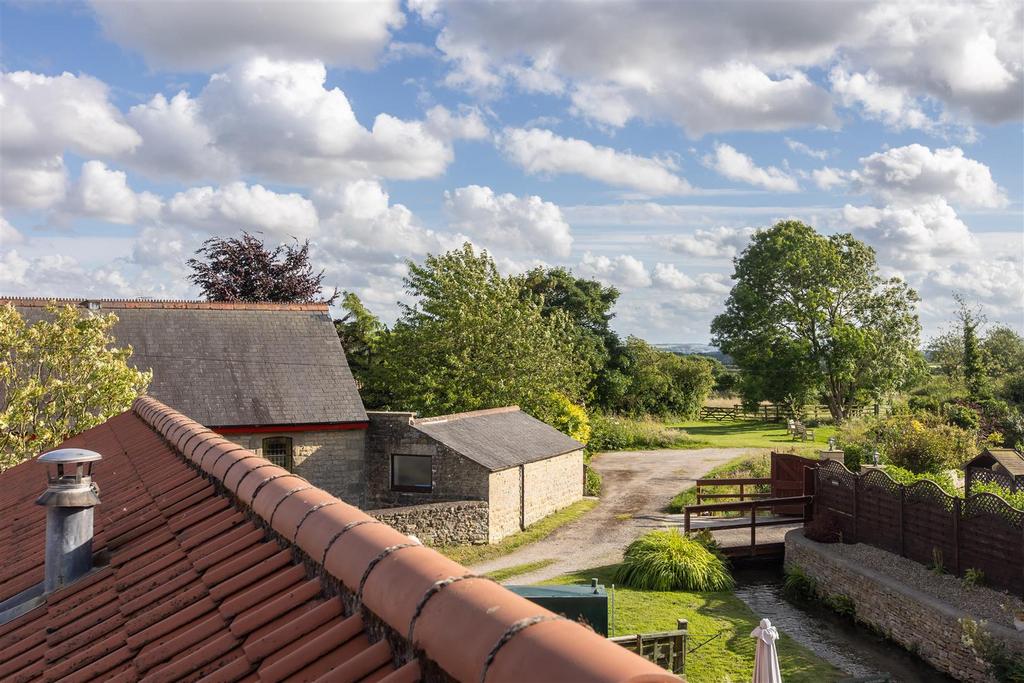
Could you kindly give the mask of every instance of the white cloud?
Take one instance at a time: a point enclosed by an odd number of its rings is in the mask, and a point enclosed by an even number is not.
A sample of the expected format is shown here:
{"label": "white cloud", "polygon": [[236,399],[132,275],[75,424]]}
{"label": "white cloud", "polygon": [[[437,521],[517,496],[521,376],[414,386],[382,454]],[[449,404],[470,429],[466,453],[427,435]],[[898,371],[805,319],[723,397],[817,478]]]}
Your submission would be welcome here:
{"label": "white cloud", "polygon": [[870,193],[887,201],[908,203],[929,201],[936,196],[967,206],[996,207],[1006,206],[1007,199],[992,177],[989,168],[981,162],[965,157],[962,150],[956,147],[932,150],[917,143],[876,153],[861,159],[861,169],[852,173],[856,189]]}
{"label": "white cloud", "polygon": [[728,144],[718,143],[714,149],[714,155],[705,156],[703,161],[705,165],[730,179],[748,183],[771,191],[782,192],[793,192],[799,190],[799,186],[796,180],[791,176],[777,167],[771,166],[766,168],[758,167],[749,156],[740,152]]}
{"label": "white cloud", "polygon": [[696,282],[686,274],[680,271],[673,265],[658,262],[655,265],[653,277],[653,282],[658,286],[673,290],[680,291],[691,290],[696,287]]}
{"label": "white cloud", "polygon": [[128,186],[126,174],[122,171],[112,170],[100,161],[92,160],[84,163],[78,180],[67,202],[62,211],[69,214],[90,217],[114,223],[125,224],[157,220],[162,209],[162,200],[157,196],[149,192],[136,193]]}
{"label": "white cloud", "polygon": [[835,187],[843,185],[849,181],[849,174],[841,170],[830,167],[823,167],[823,168],[812,170],[811,175],[813,181],[817,187],[823,190],[829,190]]}
{"label": "white cloud", "polygon": [[553,254],[560,257],[568,257],[573,243],[569,224],[565,221],[558,206],[535,195],[519,197],[509,193],[497,194],[489,187],[471,185],[445,193],[445,206],[452,220],[451,227],[478,238],[486,244],[495,244],[514,249],[528,248],[541,254]]}
{"label": "white cloud", "polygon": [[784,139],[787,146],[793,151],[821,160],[827,159],[831,152],[827,150],[813,148],[802,142],[786,137]]}
{"label": "white cloud", "polygon": [[[928,120],[939,123],[938,133],[952,120],[1000,122],[1019,119],[1024,111],[1021,5],[1013,0],[986,3],[780,3],[740,2],[716,3],[605,3],[596,8],[588,3],[431,3],[426,13],[436,23],[446,22],[436,45],[451,65],[445,83],[493,97],[510,84],[570,95],[573,112],[604,125],[619,127],[633,119],[674,121],[692,136],[730,130],[773,130],[837,124],[829,94],[806,75],[810,69],[828,69],[841,62],[844,78],[836,80],[836,95],[870,118],[931,129]],[[542,88],[523,83],[522,73],[543,75]]]}
{"label": "white cloud", "polygon": [[977,254],[978,246],[970,230],[943,199],[935,198],[930,201],[903,207],[886,206],[882,208],[845,206],[843,212],[844,219],[855,228],[857,233],[879,249],[885,257],[897,263],[908,264],[916,269],[926,269],[932,266],[934,258],[953,255],[968,256]]}
{"label": "white cloud", "polygon": [[296,193],[280,194],[267,189],[260,184],[249,186],[242,182],[235,182],[216,188],[209,186],[191,188],[176,194],[167,202],[165,220],[208,232],[219,234],[240,230],[269,233],[273,238],[291,238],[303,239],[314,235],[317,231],[319,223],[316,210],[310,200]]}
{"label": "white cloud", "polygon": [[124,2],[120,0],[91,0],[106,35],[118,43],[142,53],[150,64],[177,70],[199,70],[217,68],[259,54],[291,59],[320,59],[332,65],[369,67],[390,39],[391,31],[404,26],[404,17],[398,0],[348,0],[344,2],[325,2],[314,0],[295,0],[286,3],[262,0],[243,3],[189,0],[174,2]]}
{"label": "white cloud", "polygon": [[578,174],[612,186],[629,188],[653,195],[676,195],[689,193],[692,189],[687,181],[675,174],[676,164],[670,160],[647,157],[617,151],[609,147],[595,146],[585,140],[561,137],[548,130],[505,128],[497,143],[505,156],[531,174]]}
{"label": "white cloud", "polygon": [[0,166],[0,206],[40,209],[53,206],[64,200],[67,190],[68,179],[62,156],[58,154],[38,159],[26,160],[10,159],[4,154]]}
{"label": "white cloud", "polygon": [[650,275],[642,262],[630,255],[622,255],[611,257],[600,255],[595,255],[588,251],[583,255],[579,267],[580,274],[589,277],[595,277],[612,284],[628,288],[639,288],[651,286],[652,282]]}
{"label": "white cloud", "polygon": [[24,242],[24,236],[15,228],[8,221],[4,216],[0,215],[0,247],[10,247],[13,245]]}
{"label": "white cloud", "polygon": [[745,247],[756,230],[752,227],[734,227],[720,226],[709,230],[698,229],[691,235],[677,235],[659,240],[665,247],[675,252],[688,256],[702,258],[710,258],[719,257],[730,258],[734,256]]}
{"label": "white cloud", "polygon": [[488,137],[489,131],[478,109],[474,107],[465,108],[460,114],[456,115],[446,108],[440,105],[436,105],[426,112],[426,125],[428,130],[439,139],[446,140],[464,139],[477,140]]}

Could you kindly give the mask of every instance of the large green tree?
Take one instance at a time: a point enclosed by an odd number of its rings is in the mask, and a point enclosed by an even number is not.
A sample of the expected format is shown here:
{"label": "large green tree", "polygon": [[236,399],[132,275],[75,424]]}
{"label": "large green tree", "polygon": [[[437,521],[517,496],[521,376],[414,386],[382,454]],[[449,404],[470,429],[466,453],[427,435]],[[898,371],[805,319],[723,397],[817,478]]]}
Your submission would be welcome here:
{"label": "large green tree", "polygon": [[47,318],[29,325],[12,305],[5,305],[0,308],[0,471],[53,447],[75,434],[90,428],[129,408],[132,401],[147,388],[151,375],[128,366],[131,348],[116,348],[110,330],[117,320],[115,315],[81,316],[71,306],[47,308]]}
{"label": "large green tree", "polygon": [[988,372],[991,377],[1002,377],[1006,375],[1024,372],[1024,340],[1018,332],[1004,325],[998,325],[989,329],[981,344]]}
{"label": "large green tree", "polygon": [[515,404],[538,416],[549,411],[554,396],[561,396],[579,405],[584,399],[592,376],[591,349],[574,321],[563,310],[546,313],[536,299],[522,296],[521,283],[515,278],[502,278],[488,252],[477,253],[468,243],[460,249],[427,257],[421,265],[410,262],[404,288],[416,301],[410,305],[401,304],[401,315],[391,331],[381,339],[378,379],[390,391],[392,407],[416,410],[425,414],[440,414]]}
{"label": "large green tree", "polygon": [[734,285],[726,302],[726,310],[712,321],[713,342],[724,352],[730,355],[745,374],[763,378],[762,385],[781,386],[788,376],[799,391],[810,385],[823,396],[835,421],[842,422],[856,402],[879,397],[905,383],[919,366],[918,340],[921,329],[916,312],[917,294],[898,278],[885,280],[879,276],[874,250],[848,234],[822,235],[800,221],[784,221],[757,233],[735,262]]}
{"label": "large green tree", "polygon": [[381,393],[385,388],[374,378],[379,364],[379,346],[387,331],[386,325],[364,305],[357,295],[351,292],[344,292],[341,302],[341,306],[345,313],[342,317],[333,321],[341,342],[350,368],[360,387],[364,403],[370,406],[379,406],[387,403],[386,394]]}
{"label": "large green tree", "polygon": [[695,418],[714,385],[713,359],[697,356],[686,356],[657,349],[641,339],[630,336],[625,343],[625,386],[621,397],[613,408],[617,411],[633,415],[675,415],[688,418]]}
{"label": "large green tree", "polygon": [[611,312],[619,297],[619,291],[596,280],[576,276],[565,267],[548,268],[538,267],[522,275],[521,284],[525,296],[535,298],[546,317],[559,310],[572,320],[592,347],[593,379],[590,394],[590,404],[602,408],[611,408],[624,389],[625,346],[610,325],[615,313]]}

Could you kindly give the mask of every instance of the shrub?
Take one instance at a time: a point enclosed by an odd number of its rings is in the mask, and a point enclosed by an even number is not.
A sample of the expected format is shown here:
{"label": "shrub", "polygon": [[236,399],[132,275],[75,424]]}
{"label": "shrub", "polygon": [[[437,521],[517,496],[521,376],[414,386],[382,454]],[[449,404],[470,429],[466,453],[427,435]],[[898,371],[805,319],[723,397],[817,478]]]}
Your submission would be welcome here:
{"label": "shrub", "polygon": [[589,496],[599,496],[602,488],[602,477],[587,463],[584,467],[585,474],[584,495]]}
{"label": "shrub", "polygon": [[985,482],[976,481],[972,482],[969,494],[974,495],[986,493],[997,495],[1017,509],[1024,510],[1024,490],[1020,490],[1013,492],[1009,489],[1002,486],[995,482]]}
{"label": "shrub", "polygon": [[651,532],[632,542],[626,549],[623,562],[615,571],[616,582],[635,589],[664,591],[675,590],[710,591],[731,590],[735,584],[725,563],[698,541],[687,537],[675,529]]}
{"label": "shrub", "polygon": [[971,408],[965,405],[953,404],[947,404],[945,407],[946,419],[947,423],[954,426],[969,430],[976,430],[979,426],[980,422],[980,418],[977,412]]}
{"label": "shrub", "polygon": [[696,441],[683,430],[667,428],[662,422],[650,418],[636,419],[595,414],[591,418],[592,433],[588,447],[589,452],[654,449],[678,447],[688,447]]}
{"label": "shrub", "polygon": [[857,453],[861,459],[869,459],[872,452],[877,447],[884,461],[916,473],[930,472],[934,473],[949,469],[958,469],[976,455],[977,443],[974,432],[947,424],[934,415],[905,413],[894,415],[885,419],[854,423],[843,427],[838,435],[841,448]]}
{"label": "shrub", "polygon": [[1003,382],[999,392],[1001,397],[1007,401],[1019,405],[1024,405],[1024,373],[1017,373],[1007,377]]}
{"label": "shrub", "polygon": [[889,464],[883,466],[883,470],[896,482],[907,486],[920,481],[930,481],[934,483],[947,494],[954,497],[958,497],[960,493],[953,481],[950,477],[942,473],[927,473],[919,474],[897,466]]}
{"label": "shrub", "polygon": [[546,423],[585,445],[590,441],[592,431],[590,420],[585,409],[573,403],[564,394],[552,392],[544,403],[538,408],[536,417]]}

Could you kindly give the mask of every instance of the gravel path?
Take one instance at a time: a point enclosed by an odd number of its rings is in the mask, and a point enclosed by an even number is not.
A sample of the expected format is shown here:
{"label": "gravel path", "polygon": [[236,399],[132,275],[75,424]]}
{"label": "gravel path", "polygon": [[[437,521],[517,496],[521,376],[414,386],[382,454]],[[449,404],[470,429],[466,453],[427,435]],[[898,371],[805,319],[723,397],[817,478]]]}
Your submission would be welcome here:
{"label": "gravel path", "polygon": [[559,529],[548,537],[504,556],[473,566],[473,570],[482,573],[527,563],[551,559],[555,562],[537,571],[517,576],[509,581],[518,584],[530,584],[570,572],[620,562],[625,546],[642,534],[653,529],[682,525],[682,516],[661,512],[671,498],[714,467],[755,449],[733,448],[715,449],[636,451],[600,454],[594,458],[592,465],[604,478],[604,490],[598,506],[578,520]]}

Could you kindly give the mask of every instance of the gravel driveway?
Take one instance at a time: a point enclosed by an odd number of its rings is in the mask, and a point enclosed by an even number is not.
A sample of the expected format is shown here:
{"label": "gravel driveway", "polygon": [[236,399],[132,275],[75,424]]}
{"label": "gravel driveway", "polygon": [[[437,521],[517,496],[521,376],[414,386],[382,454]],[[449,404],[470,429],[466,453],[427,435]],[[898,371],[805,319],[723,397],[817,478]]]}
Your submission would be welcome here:
{"label": "gravel driveway", "polygon": [[599,454],[591,464],[604,478],[604,490],[598,506],[578,520],[557,530],[547,538],[523,547],[510,554],[473,566],[474,571],[481,573],[542,560],[555,559],[554,563],[537,571],[517,576],[509,581],[518,584],[530,584],[569,572],[620,562],[625,545],[649,530],[682,524],[681,515],[671,515],[662,511],[671,498],[714,467],[755,449],[735,448],[635,451]]}

